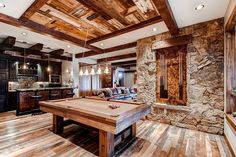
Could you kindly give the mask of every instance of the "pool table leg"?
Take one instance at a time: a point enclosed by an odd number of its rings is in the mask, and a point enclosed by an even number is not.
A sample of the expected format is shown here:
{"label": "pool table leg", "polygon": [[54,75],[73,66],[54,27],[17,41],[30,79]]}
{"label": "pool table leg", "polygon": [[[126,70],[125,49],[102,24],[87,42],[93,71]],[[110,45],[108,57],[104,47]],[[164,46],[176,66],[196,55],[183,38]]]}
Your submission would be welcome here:
{"label": "pool table leg", "polygon": [[101,130],[99,130],[99,157],[112,157],[114,154],[114,134]]}
{"label": "pool table leg", "polygon": [[134,139],[136,136],[136,123],[134,123],[133,125],[132,123],[131,130],[131,135]]}
{"label": "pool table leg", "polygon": [[55,134],[59,134],[63,133],[64,128],[63,121],[64,123],[64,118],[56,115],[53,115],[53,131]]}

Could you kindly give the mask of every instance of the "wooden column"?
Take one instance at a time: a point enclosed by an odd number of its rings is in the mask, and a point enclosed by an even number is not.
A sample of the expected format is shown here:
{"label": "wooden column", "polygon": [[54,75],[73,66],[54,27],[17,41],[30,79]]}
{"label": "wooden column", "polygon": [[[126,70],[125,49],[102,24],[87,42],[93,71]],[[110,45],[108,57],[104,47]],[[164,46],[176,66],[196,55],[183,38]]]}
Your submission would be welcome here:
{"label": "wooden column", "polygon": [[64,118],[56,115],[53,115],[53,131],[56,135],[57,134],[63,133],[64,125],[63,126]]}
{"label": "wooden column", "polygon": [[136,124],[135,122],[133,125],[132,123],[131,130],[131,135],[132,137],[136,137],[136,129],[137,131],[136,127],[137,129]]}
{"label": "wooden column", "polygon": [[99,157],[112,157],[114,153],[114,134],[112,134],[102,130],[99,130]]}

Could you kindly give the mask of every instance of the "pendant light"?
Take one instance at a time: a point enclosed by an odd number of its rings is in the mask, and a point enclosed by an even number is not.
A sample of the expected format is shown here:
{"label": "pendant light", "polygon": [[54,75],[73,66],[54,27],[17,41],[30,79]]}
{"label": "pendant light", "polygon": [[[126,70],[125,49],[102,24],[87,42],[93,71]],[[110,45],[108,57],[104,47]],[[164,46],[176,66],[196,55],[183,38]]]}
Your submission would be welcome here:
{"label": "pendant light", "polygon": [[98,75],[102,74],[101,68],[99,64],[98,67],[97,73]]}
{"label": "pendant light", "polygon": [[104,71],[105,74],[108,74],[109,73],[109,69],[107,63]]}
{"label": "pendant light", "polygon": [[87,75],[85,76],[89,75],[88,69],[87,66],[84,74],[85,75]]}
{"label": "pendant light", "polygon": [[[109,72],[108,64],[107,63],[104,71],[105,75],[106,74],[110,73]],[[107,62],[107,56],[106,58],[106,64]],[[105,54],[105,49],[104,51],[104,56]]]}
{"label": "pendant light", "polygon": [[25,62],[25,47],[24,49],[24,60],[23,69],[26,70],[27,68],[27,66]]}
{"label": "pendant light", "polygon": [[82,76],[84,75],[83,70],[81,67],[80,70],[79,75]]}
{"label": "pendant light", "polygon": [[47,71],[50,72],[51,70],[49,60],[50,54],[48,54],[48,64]]}
{"label": "pendant light", "polygon": [[93,75],[95,75],[95,71],[93,67],[92,66],[90,74]]}
{"label": "pendant light", "polygon": [[[66,70],[66,73],[69,73],[70,71],[68,67]],[[69,63],[68,53],[67,55],[67,60]],[[69,44],[67,47],[70,46]]]}

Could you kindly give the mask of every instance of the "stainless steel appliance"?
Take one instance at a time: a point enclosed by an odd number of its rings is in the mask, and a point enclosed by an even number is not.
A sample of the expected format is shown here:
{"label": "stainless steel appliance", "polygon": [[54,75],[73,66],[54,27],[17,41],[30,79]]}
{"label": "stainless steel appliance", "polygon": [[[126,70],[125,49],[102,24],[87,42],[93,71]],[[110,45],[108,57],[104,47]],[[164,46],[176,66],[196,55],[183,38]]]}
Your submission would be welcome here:
{"label": "stainless steel appliance", "polygon": [[52,74],[50,75],[49,76],[49,83],[54,84],[61,84],[61,75],[58,75]]}

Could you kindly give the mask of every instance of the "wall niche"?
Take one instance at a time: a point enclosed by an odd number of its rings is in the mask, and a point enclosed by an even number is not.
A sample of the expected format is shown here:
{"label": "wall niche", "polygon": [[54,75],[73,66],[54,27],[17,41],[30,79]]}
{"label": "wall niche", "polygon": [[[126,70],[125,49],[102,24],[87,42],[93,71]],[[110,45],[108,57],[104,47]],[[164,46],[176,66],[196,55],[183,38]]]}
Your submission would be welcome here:
{"label": "wall niche", "polygon": [[186,105],[187,103],[187,86],[186,75],[187,77],[186,70],[186,63],[187,45],[182,45],[184,46],[178,46],[169,48],[161,49],[156,51],[156,55],[157,77],[157,87],[156,85],[157,91],[156,89],[157,95],[156,93],[158,103],[165,103],[169,105]]}

